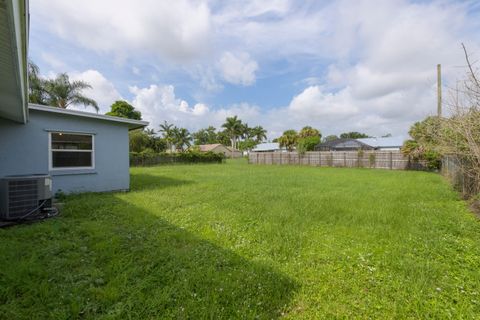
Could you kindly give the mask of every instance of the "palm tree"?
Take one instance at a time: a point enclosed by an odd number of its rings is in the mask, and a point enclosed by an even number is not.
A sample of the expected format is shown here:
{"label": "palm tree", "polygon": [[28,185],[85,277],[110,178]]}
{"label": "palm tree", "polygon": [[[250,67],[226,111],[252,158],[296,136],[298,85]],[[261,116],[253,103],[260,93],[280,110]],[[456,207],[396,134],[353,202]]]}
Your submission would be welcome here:
{"label": "palm tree", "polygon": [[206,133],[208,138],[207,143],[209,144],[218,143],[217,141],[217,137],[216,128],[212,126],[210,126],[206,129]]}
{"label": "palm tree", "polygon": [[243,123],[240,132],[240,138],[243,138],[241,139],[246,140],[250,138],[251,136],[251,129],[248,125],[248,123]]}
{"label": "palm tree", "polygon": [[309,126],[305,126],[300,130],[299,135],[300,138],[314,137],[318,137],[321,138],[321,134],[319,130],[312,128],[314,127]]}
{"label": "palm tree", "polygon": [[288,151],[293,151],[298,139],[298,135],[296,131],[294,130],[288,130],[284,131],[282,136],[278,138],[278,141],[280,145],[280,147],[286,147]]}
{"label": "palm tree", "polygon": [[159,125],[160,129],[158,132],[161,132],[163,136],[163,137],[167,143],[167,147],[170,152],[172,151],[173,137],[174,139],[173,132],[174,124],[168,124],[167,120],[166,122],[165,120],[164,123]]}
{"label": "palm tree", "polygon": [[221,126],[226,129],[225,130],[227,134],[228,134],[231,141],[231,146],[232,148],[236,148],[238,135],[241,135],[242,131],[244,128],[242,124],[242,122],[236,115],[233,117],[227,117],[225,123]]}
{"label": "palm tree", "polygon": [[260,143],[267,138],[266,133],[267,135],[267,130],[266,130],[261,126],[256,126],[251,129],[252,135],[252,136],[258,144],[259,143]]}
{"label": "palm tree", "polygon": [[146,134],[150,136],[155,136],[155,132],[154,129],[150,128],[146,128],[145,131]]}
{"label": "palm tree", "polygon": [[187,129],[183,128],[174,127],[172,130],[174,144],[177,150],[185,151],[185,147],[190,147],[191,145],[191,135],[189,131]]}
{"label": "palm tree", "polygon": [[45,80],[40,77],[40,71],[38,66],[34,62],[29,60],[28,63],[28,69],[29,91],[29,102],[39,104],[46,105],[47,103],[46,99],[45,84]]}
{"label": "palm tree", "polygon": [[70,81],[68,74],[64,73],[60,73],[55,79],[46,80],[45,85],[45,89],[47,97],[47,101],[49,105],[62,108],[64,109],[73,104],[82,104],[86,107],[91,105],[98,112],[99,109],[96,101],[83,95],[82,90],[92,88],[89,84],[83,81]]}
{"label": "palm tree", "polygon": [[216,142],[214,143],[219,143],[225,145],[227,145],[232,142],[231,141],[229,134],[225,131],[227,130],[221,130],[223,131],[219,131],[216,135]]}

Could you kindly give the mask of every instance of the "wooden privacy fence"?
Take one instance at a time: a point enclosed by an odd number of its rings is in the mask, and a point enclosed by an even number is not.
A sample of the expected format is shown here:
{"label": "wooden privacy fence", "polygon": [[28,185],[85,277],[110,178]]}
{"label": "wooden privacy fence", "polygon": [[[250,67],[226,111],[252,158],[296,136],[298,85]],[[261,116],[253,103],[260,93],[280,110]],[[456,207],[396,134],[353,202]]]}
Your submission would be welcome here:
{"label": "wooden privacy fence", "polygon": [[302,154],[295,152],[253,152],[249,154],[249,164],[286,165],[303,165],[327,167],[355,167],[374,168],[404,170],[406,169],[421,170],[426,170],[426,162],[413,160],[408,157],[403,155],[400,151],[313,151]]}

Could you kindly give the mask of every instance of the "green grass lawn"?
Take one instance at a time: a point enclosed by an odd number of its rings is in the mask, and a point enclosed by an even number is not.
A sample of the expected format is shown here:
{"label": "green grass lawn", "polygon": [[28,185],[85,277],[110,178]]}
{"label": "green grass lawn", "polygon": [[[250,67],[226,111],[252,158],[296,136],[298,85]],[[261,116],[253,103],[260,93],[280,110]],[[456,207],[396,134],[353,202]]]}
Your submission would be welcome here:
{"label": "green grass lawn", "polygon": [[0,230],[0,319],[146,319],[167,318],[185,319],[276,318],[457,318],[468,319],[480,316],[480,223],[442,177],[433,173],[381,170],[247,165],[243,160],[221,165],[183,165],[131,169],[131,193],[87,194],[70,196],[60,217],[36,224],[19,226]]}

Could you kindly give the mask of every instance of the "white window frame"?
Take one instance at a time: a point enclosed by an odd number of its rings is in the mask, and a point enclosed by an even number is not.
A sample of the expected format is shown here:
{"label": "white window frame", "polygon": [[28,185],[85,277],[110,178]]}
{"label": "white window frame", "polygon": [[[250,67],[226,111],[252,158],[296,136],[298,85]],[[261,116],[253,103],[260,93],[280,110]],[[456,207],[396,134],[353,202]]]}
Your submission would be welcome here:
{"label": "white window frame", "polygon": [[[55,171],[78,170],[88,170],[95,169],[95,135],[87,133],[75,133],[64,131],[66,132],[58,131],[50,131],[48,135],[48,145],[49,167],[49,171]],[[66,134],[73,135],[90,136],[92,139],[92,150],[82,150],[60,149],[52,149],[52,134]],[[53,167],[53,158],[52,156],[54,151],[59,152],[87,152],[91,153],[91,160],[92,165],[88,167]]]}

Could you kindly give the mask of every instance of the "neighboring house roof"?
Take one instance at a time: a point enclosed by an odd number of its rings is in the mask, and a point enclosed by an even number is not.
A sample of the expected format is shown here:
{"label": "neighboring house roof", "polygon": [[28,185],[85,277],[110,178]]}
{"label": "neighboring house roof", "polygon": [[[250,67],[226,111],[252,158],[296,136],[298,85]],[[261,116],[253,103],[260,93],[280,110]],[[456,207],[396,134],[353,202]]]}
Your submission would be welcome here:
{"label": "neighboring house roof", "polygon": [[315,149],[317,150],[320,149],[351,149],[365,148],[369,148],[373,147],[369,145],[362,142],[357,139],[351,139],[347,138],[345,139],[339,139],[333,140],[318,144]]}
{"label": "neighboring house roof", "polygon": [[224,146],[221,144],[206,144],[204,145],[198,145],[200,151],[202,152],[206,152],[211,151],[220,146]]}
{"label": "neighboring house roof", "polygon": [[279,143],[261,143],[257,145],[256,145],[254,149],[252,150],[253,152],[264,151],[268,151],[279,150],[281,149]]}
{"label": "neighboring house roof", "polygon": [[316,149],[345,149],[349,148],[353,149],[358,148],[371,148],[375,149],[382,148],[400,148],[403,144],[403,138],[399,137],[388,137],[386,138],[371,138],[349,139],[338,139],[325,142],[320,144],[316,146]]}
{"label": "neighboring house roof", "polygon": [[226,147],[227,149],[232,152],[242,152],[240,150],[227,146]]}
{"label": "neighboring house roof", "polygon": [[373,147],[376,148],[395,148],[400,147],[403,145],[404,139],[401,137],[388,137],[384,138],[367,138],[355,139],[363,143]]}
{"label": "neighboring house roof", "polygon": [[28,75],[27,53],[28,45],[28,27],[29,23],[28,12],[28,1],[24,0],[6,0],[0,1],[0,61],[0,117],[22,123],[26,123],[28,119]]}
{"label": "neighboring house roof", "polygon": [[226,149],[231,152],[241,152],[238,150],[228,146],[224,146],[223,144],[207,144],[205,145],[198,145],[199,149],[201,152],[205,152],[212,151],[218,147],[222,147]]}
{"label": "neighboring house roof", "polygon": [[141,128],[147,126],[149,123],[146,121],[136,120],[125,118],[113,116],[99,114],[74,110],[48,106],[33,104],[29,104],[29,109],[47,112],[76,116],[114,122],[120,123],[127,124],[130,130]]}

